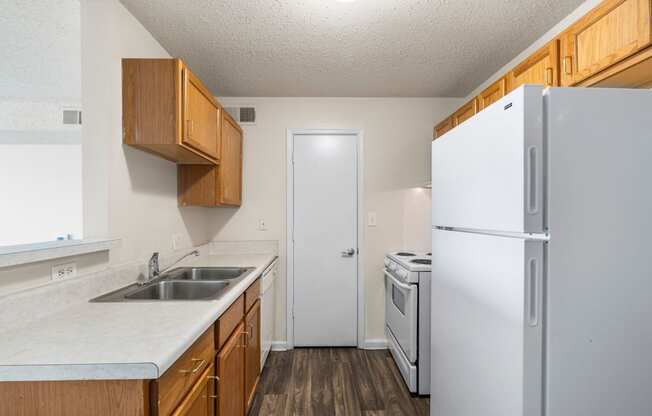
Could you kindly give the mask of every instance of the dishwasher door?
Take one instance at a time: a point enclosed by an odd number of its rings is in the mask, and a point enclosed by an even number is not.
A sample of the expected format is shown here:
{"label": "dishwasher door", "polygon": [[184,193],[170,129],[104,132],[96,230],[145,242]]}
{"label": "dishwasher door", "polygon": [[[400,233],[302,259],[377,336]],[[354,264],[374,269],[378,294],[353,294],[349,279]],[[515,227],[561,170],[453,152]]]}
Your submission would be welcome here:
{"label": "dishwasher door", "polygon": [[275,325],[276,295],[275,284],[278,273],[277,260],[275,260],[266,270],[263,274],[261,281],[261,369],[263,368],[272,346],[275,329]]}

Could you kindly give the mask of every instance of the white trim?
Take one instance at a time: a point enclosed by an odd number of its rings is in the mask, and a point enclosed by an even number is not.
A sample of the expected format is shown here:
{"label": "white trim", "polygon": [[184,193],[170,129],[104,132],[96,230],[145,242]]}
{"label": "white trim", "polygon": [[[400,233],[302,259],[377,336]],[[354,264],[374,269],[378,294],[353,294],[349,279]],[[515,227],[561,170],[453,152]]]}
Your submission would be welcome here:
{"label": "white trim", "polygon": [[369,340],[365,340],[364,345],[360,348],[368,350],[379,350],[386,349],[388,348],[388,344],[387,339],[367,339]]}
{"label": "white trim", "polygon": [[119,246],[121,239],[85,239],[83,240],[68,240],[0,247],[0,268],[32,263],[60,258],[85,254],[102,251],[106,251]]}
{"label": "white trim", "polygon": [[287,225],[286,244],[286,315],[287,349],[294,349],[293,305],[294,294],[293,287],[294,280],[293,261],[293,202],[294,198],[293,189],[293,136],[298,135],[349,135],[357,137],[357,226],[356,232],[358,253],[357,257],[357,344],[358,348],[364,348],[365,342],[365,301],[364,278],[364,223],[363,188],[364,182],[363,171],[363,151],[364,135],[362,129],[287,129],[287,152],[286,161],[287,167],[286,190],[286,221]]}
{"label": "white trim", "polygon": [[271,351],[286,351],[290,349],[287,342],[283,341],[273,341],[271,347]]}

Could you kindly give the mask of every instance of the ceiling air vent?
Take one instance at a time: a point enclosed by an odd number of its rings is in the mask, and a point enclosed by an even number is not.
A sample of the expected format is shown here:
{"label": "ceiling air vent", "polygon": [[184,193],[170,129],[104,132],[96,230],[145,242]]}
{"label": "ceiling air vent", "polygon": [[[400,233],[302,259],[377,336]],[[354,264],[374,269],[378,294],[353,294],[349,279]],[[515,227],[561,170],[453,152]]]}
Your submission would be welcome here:
{"label": "ceiling air vent", "polygon": [[81,110],[74,110],[66,109],[64,110],[63,111],[63,124],[68,125],[81,125],[82,123],[82,114]]}
{"label": "ceiling air vent", "polygon": [[256,120],[256,111],[254,107],[250,106],[244,106],[240,107],[225,107],[225,109],[239,124],[244,125],[254,125]]}

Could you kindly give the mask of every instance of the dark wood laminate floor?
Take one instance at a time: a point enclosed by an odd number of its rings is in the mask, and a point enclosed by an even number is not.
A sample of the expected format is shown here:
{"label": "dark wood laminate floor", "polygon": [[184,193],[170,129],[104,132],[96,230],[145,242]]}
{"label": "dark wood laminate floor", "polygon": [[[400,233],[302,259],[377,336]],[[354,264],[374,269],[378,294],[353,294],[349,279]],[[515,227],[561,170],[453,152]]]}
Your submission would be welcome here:
{"label": "dark wood laminate floor", "polygon": [[429,399],[416,397],[410,395],[392,358],[387,350],[368,351],[349,348],[299,348],[285,352],[271,352],[261,376],[261,378],[248,416],[265,416],[269,415],[290,416],[357,416],[429,416]]}

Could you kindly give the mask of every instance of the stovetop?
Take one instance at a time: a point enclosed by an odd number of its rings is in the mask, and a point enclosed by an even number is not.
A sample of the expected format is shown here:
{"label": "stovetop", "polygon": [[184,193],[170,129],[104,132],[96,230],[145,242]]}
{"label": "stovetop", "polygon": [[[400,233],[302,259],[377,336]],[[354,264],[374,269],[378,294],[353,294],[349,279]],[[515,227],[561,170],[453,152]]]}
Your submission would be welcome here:
{"label": "stovetop", "polygon": [[401,267],[412,272],[426,272],[431,270],[431,253],[426,253],[410,251],[407,250],[390,253],[386,256]]}

